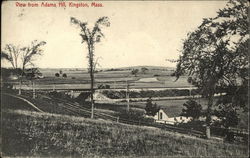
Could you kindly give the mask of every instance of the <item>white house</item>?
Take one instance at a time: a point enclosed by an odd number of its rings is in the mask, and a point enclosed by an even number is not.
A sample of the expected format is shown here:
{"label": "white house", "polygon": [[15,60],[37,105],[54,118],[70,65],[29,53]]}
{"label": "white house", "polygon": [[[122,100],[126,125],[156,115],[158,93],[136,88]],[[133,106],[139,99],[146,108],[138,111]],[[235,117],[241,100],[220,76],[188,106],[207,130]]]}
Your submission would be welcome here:
{"label": "white house", "polygon": [[190,118],[182,117],[183,116],[173,117],[169,117],[167,114],[166,110],[164,109],[159,109],[159,110],[153,118],[155,121],[155,122],[169,124],[184,123],[188,123],[186,122],[190,121]]}

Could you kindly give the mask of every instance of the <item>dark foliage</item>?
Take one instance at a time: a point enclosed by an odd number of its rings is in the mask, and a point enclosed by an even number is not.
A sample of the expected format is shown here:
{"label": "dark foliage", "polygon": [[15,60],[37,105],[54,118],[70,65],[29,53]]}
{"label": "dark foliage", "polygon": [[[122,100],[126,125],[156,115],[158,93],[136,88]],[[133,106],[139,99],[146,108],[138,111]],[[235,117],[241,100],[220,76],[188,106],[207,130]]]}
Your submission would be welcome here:
{"label": "dark foliage", "polygon": [[151,116],[155,116],[156,114],[159,110],[159,108],[156,103],[154,104],[152,103],[152,99],[150,98],[148,99],[147,100],[145,110],[146,111],[146,115]]}
{"label": "dark foliage", "polygon": [[92,93],[88,92],[81,92],[79,96],[75,98],[75,101],[81,104],[86,102],[86,99],[91,96],[89,95]]}
{"label": "dark foliage", "polygon": [[133,69],[131,72],[131,74],[135,76],[136,77],[139,72],[139,70],[137,69]]}
{"label": "dark foliage", "polygon": [[63,78],[67,78],[67,74],[65,72],[62,76]]}
{"label": "dark foliage", "polygon": [[182,109],[182,111],[181,116],[190,117],[191,117],[195,120],[199,118],[202,114],[202,106],[199,104],[194,100],[191,99],[189,100],[185,103],[182,105],[186,108]]}
{"label": "dark foliage", "polygon": [[142,125],[146,123],[146,124],[153,123],[154,121],[154,120],[150,118],[146,118],[144,117],[144,113],[142,112],[132,110],[128,111],[124,109],[125,110],[120,110],[118,115],[120,122],[128,123],[129,124]]}
{"label": "dark foliage", "polygon": [[60,77],[60,74],[59,73],[55,73],[55,77]]}
{"label": "dark foliage", "polygon": [[9,75],[21,75],[22,74],[22,70],[19,68],[15,69],[11,68],[1,68],[1,76],[4,80],[8,78],[9,77],[11,76]]}
{"label": "dark foliage", "polygon": [[[130,94],[129,94],[131,98],[141,98],[158,97],[166,97],[183,96],[189,96],[190,94],[189,90],[178,90],[172,89],[174,90],[162,90],[156,91],[152,90],[142,91],[136,92],[138,91],[130,91]],[[102,93],[109,98],[114,99],[122,99],[126,98],[126,91],[118,91],[106,90],[102,92]],[[192,90],[192,95],[194,95],[198,94],[199,91],[197,90]]]}

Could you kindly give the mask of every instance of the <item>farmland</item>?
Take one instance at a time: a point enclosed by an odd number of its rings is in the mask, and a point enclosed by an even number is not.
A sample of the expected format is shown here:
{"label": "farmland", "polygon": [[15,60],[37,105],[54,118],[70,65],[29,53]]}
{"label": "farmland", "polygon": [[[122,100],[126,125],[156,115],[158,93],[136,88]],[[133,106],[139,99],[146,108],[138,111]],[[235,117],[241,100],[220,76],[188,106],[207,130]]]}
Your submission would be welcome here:
{"label": "farmland", "polygon": [[[76,104],[77,98],[72,98],[64,91],[47,91],[53,89],[64,89],[68,90],[81,89],[89,89],[89,77],[86,70],[69,70],[62,69],[62,74],[67,72],[67,78],[61,77],[55,77],[55,73],[59,73],[60,69],[45,69],[41,71],[45,78],[35,79],[37,96],[33,100],[31,91],[23,91],[22,97],[27,99],[34,103],[39,108],[47,113],[32,112],[32,108],[14,99],[7,96],[3,99],[3,107],[4,129],[3,134],[6,139],[3,139],[4,146],[3,153],[9,156],[69,156],[78,157],[82,156],[91,157],[106,157],[111,156],[115,157],[128,156],[138,157],[143,156],[183,156],[187,157],[200,156],[219,156],[222,154],[230,157],[244,156],[247,152],[247,147],[242,144],[236,146],[235,144],[229,144],[223,141],[207,140],[196,137],[170,131],[153,124],[152,120],[147,119],[143,116],[146,103],[145,101],[130,102],[130,112],[126,112],[126,102],[108,103],[95,103],[95,111],[94,120],[88,119],[90,116],[90,104],[80,99]],[[164,90],[177,94],[173,89],[184,89],[192,87],[187,82],[187,77],[183,77],[174,83],[175,78],[170,76],[171,70],[158,70],[153,69],[145,74],[140,73],[135,76],[130,74],[130,70],[125,69],[123,70],[105,70],[101,71],[96,74],[96,86],[100,84],[104,84],[110,85],[110,89],[103,89],[110,91],[121,91],[125,89],[128,80],[130,85],[131,95],[133,91],[138,93],[143,91],[145,95],[154,91],[156,98]],[[160,107],[166,109],[168,116],[173,117],[179,116],[187,99],[175,99],[164,100],[160,99],[152,100]],[[248,123],[246,115],[242,115],[243,120],[240,124],[241,127],[246,128]],[[207,100],[200,98],[196,101],[206,108]],[[32,89],[30,81],[26,81],[22,88]],[[14,144],[18,144],[18,148],[10,148]],[[11,93],[18,93],[15,90]],[[23,138],[20,140],[15,138]]]}
{"label": "farmland", "polygon": [[[130,68],[108,69],[102,69],[95,73],[95,86],[97,87],[101,84],[106,84],[111,86],[109,87],[115,89],[119,88],[124,89],[126,86],[127,82],[129,82],[131,88],[143,89],[152,88],[172,88],[185,87],[189,88],[191,85],[187,82],[187,78],[185,76],[180,78],[175,82],[176,78],[171,76],[174,70],[173,68],[161,67],[147,67],[148,71],[144,73],[140,72],[135,76],[131,74],[131,70],[137,68],[139,69],[141,67],[128,67]],[[34,86],[38,89],[87,89],[90,87],[90,80],[89,75],[86,69],[40,69],[40,72],[43,74],[44,78],[35,80],[36,85]],[[23,89],[27,89],[31,87],[29,81],[26,81],[26,85],[21,86]],[[55,77],[55,73],[62,73],[60,77]],[[143,80],[149,78],[154,79],[151,81]],[[62,74],[67,74],[67,77],[62,77]],[[15,86],[18,87],[18,85]]]}
{"label": "farmland", "polygon": [[[133,91],[140,91],[147,92],[147,96],[149,91],[153,91],[177,89],[187,89],[192,87],[187,81],[187,77],[183,76],[176,81],[175,82],[176,78],[171,76],[174,70],[173,68],[163,67],[156,67],[148,66],[148,71],[144,73],[140,71],[136,76],[131,74],[132,69],[140,69],[143,67],[132,67],[112,69],[99,69],[95,75],[96,89],[100,85],[109,85],[111,88],[106,90],[110,92],[113,90],[124,90],[123,99],[124,100],[126,86],[128,81],[129,83],[131,92],[130,97],[133,98]],[[40,90],[65,89],[72,90],[77,89],[81,90],[85,89],[89,89],[90,85],[90,81],[89,75],[86,69],[40,69],[41,73],[43,74],[44,78],[35,80],[35,89]],[[167,113],[169,117],[174,117],[179,116],[183,109],[183,105],[188,99],[173,99],[169,99],[165,100],[159,99],[154,102],[160,107],[166,109]],[[143,102],[139,97],[137,102],[131,103],[131,107],[139,108],[143,110],[145,107],[145,100],[149,97],[146,97]],[[248,120],[245,113],[243,113],[239,116],[242,118],[238,127],[247,128]],[[206,109],[207,100],[203,99],[199,99],[196,101],[203,106],[203,109]],[[27,80],[26,84],[22,85],[22,89],[32,89],[31,83]],[[126,106],[126,102],[122,102],[117,104],[113,106],[119,105]],[[42,99],[40,100],[34,100],[40,104],[44,104]],[[61,73],[60,77],[55,77],[56,73]],[[66,78],[62,77],[63,73],[67,74]],[[169,95],[174,97],[177,93]],[[105,110],[102,106],[97,106],[102,109]],[[56,112],[52,108],[51,112]],[[81,94],[79,91],[77,95]],[[16,83],[16,89],[18,86]],[[51,107],[54,107],[52,103]]]}

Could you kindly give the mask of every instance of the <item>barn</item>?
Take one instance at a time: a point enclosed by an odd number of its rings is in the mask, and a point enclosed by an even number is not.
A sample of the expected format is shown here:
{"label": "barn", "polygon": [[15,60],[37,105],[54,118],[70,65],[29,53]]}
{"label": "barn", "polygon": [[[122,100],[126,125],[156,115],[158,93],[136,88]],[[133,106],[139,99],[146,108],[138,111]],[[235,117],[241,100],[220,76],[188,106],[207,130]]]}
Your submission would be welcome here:
{"label": "barn", "polygon": [[190,121],[191,118],[187,118],[182,116],[174,117],[169,117],[169,115],[167,113],[166,109],[160,108],[159,110],[153,118],[155,121],[155,122],[159,123],[170,124],[182,123],[186,123],[186,122]]}

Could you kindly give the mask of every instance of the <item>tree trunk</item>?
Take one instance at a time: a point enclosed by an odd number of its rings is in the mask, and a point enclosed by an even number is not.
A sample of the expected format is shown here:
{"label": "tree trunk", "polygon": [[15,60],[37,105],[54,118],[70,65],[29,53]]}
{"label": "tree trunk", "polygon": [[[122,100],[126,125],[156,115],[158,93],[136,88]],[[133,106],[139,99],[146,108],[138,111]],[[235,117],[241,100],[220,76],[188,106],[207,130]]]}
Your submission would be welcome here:
{"label": "tree trunk", "polygon": [[33,80],[32,84],[33,94],[33,99],[37,98],[36,97],[35,86],[35,82]]}
{"label": "tree trunk", "polygon": [[94,100],[93,96],[94,92],[94,77],[92,69],[91,71],[90,69],[91,73],[90,71],[91,85],[91,117],[93,120],[94,116]]}
{"label": "tree trunk", "polygon": [[129,96],[129,85],[127,81],[127,88],[126,92],[127,106],[127,112],[129,112],[130,107],[129,103],[130,105],[129,101],[130,103]]}
{"label": "tree trunk", "polygon": [[209,139],[211,138],[210,126],[211,124],[211,112],[212,108],[211,110],[213,103],[213,95],[209,95],[208,102],[207,112],[206,117],[206,138]]}
{"label": "tree trunk", "polygon": [[[19,86],[19,90],[18,94],[21,95],[21,92],[22,80],[23,79],[25,66],[23,64],[22,68],[21,77],[20,76]],[[17,71],[17,68],[16,69]]]}
{"label": "tree trunk", "polygon": [[22,86],[21,82],[22,82],[20,79],[19,84],[19,88],[18,95],[21,95],[21,84]]}
{"label": "tree trunk", "polygon": [[89,47],[89,59],[90,71],[91,87],[91,117],[93,120],[94,116],[94,97],[93,99],[94,91],[94,67],[93,67],[94,65],[93,60],[94,56],[93,53],[94,53],[92,49],[91,48],[91,44]]}

